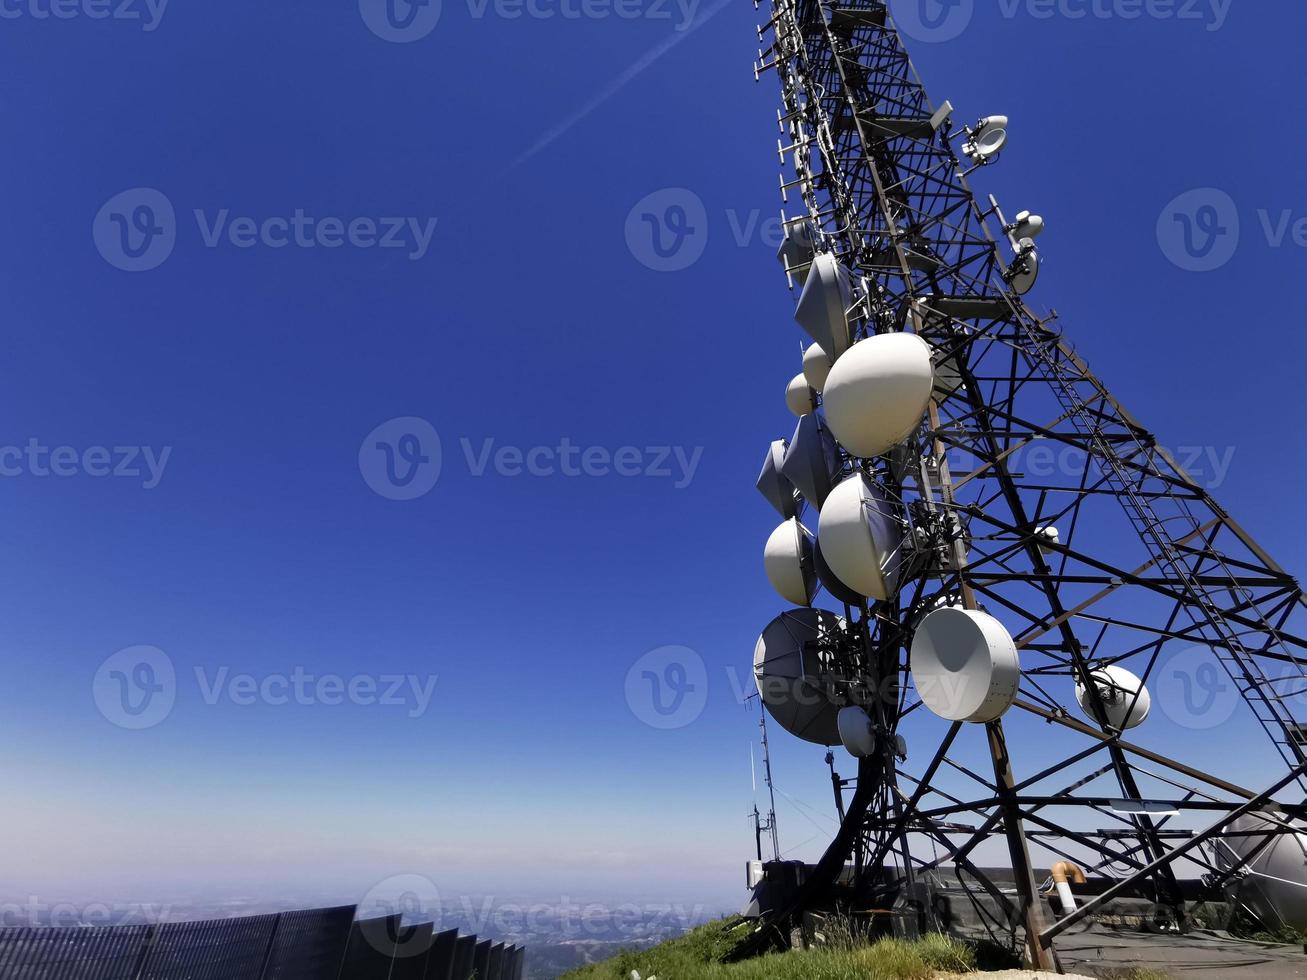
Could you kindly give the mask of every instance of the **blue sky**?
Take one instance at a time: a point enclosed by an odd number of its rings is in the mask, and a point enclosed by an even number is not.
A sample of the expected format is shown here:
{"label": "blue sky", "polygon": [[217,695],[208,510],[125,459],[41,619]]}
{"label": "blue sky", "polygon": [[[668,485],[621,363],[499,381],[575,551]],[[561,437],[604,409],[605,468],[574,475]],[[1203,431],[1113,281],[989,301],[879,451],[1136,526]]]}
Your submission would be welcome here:
{"label": "blue sky", "polygon": [[[4,319],[0,507],[3,532],[0,715],[6,754],[8,890],[23,895],[306,894],[351,901],[388,875],[425,874],[444,892],[735,903],[751,845],[748,749],[757,715],[739,703],[757,633],[780,609],[759,561],[773,517],[752,486],[766,445],[793,427],[781,397],[801,344],[765,223],[777,217],[774,78],[752,79],[755,13],[746,5],[580,4],[445,1],[430,33],[393,43],[367,1],[134,5],[142,19],[96,18],[91,0],[45,18],[46,0],[0,0]],[[1290,116],[1307,13],[1295,5],[1156,4],[1132,18],[1133,4],[964,3],[911,51],[936,101],[951,98],[962,116],[1011,115],[1013,146],[976,186],[1049,219],[1036,307],[1056,307],[1079,351],[1165,445],[1235,452],[1216,495],[1291,570],[1307,565],[1307,529],[1285,506],[1302,480],[1300,305],[1303,135]],[[810,855],[832,828],[821,751],[774,736],[783,846]],[[704,664],[702,713],[678,729],[658,729],[625,682],[665,646],[689,647]],[[1216,270],[1189,272],[1164,219],[1173,200],[1200,187],[1239,224],[1238,246]],[[685,268],[662,272],[636,202],[670,188],[684,211]],[[112,705],[121,678],[157,685],[175,674],[157,724],[130,729]],[[141,187],[163,196],[176,214],[136,272],[116,233],[140,234]],[[1230,748],[1238,728],[1198,734],[1158,718],[1155,744]],[[294,676],[354,682],[353,697],[317,685],[296,701]],[[1249,741],[1250,783],[1263,756]]]}

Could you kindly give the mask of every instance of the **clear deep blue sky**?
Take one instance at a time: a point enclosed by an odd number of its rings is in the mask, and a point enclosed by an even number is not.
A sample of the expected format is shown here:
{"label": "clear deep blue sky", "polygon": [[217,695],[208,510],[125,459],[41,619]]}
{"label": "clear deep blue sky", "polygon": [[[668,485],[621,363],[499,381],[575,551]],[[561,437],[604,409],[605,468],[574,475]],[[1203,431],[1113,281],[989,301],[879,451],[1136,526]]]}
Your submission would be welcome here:
{"label": "clear deep blue sky", "polygon": [[[766,445],[793,427],[781,397],[801,342],[772,246],[751,222],[776,216],[775,79],[753,80],[755,14],[747,3],[685,9],[648,0],[579,17],[509,17],[514,8],[446,0],[434,31],[405,44],[371,31],[355,0],[171,1],[153,29],[72,3],[70,18],[40,18],[48,0],[0,0],[1,445],[24,450],[1,457],[0,726],[5,745],[4,892],[33,896],[272,895],[294,890],[349,901],[389,874],[426,874],[445,892],[736,902],[751,844],[748,750],[756,715],[738,703],[726,669],[746,683],[755,636],[782,607],[761,573],[761,546],[775,519],[752,487]],[[1307,533],[1296,503],[1303,480],[1301,286],[1307,242],[1269,242],[1262,223],[1304,218],[1301,45],[1307,14],[1299,3],[1194,5],[1198,19],[1121,16],[1136,4],[1098,4],[1109,16],[1067,17],[1083,6],[979,2],[959,37],[911,44],[928,88],[967,118],[999,111],[1012,116],[1013,148],[975,184],[1049,219],[1037,307],[1056,306],[1080,352],[1166,445],[1236,451],[1217,496],[1292,570],[1307,571]],[[241,218],[438,219],[428,250],[395,248],[205,245],[204,225]],[[318,677],[435,676],[430,704],[281,704],[205,687],[240,674],[274,680],[297,670]],[[1158,219],[1179,194],[1212,186],[1229,194],[1242,224],[1238,251],[1218,270],[1184,271],[1158,243]],[[703,715],[674,731],[648,726],[623,692],[633,664],[666,644],[696,650],[708,677]],[[704,254],[683,271],[655,272],[648,247],[628,247],[627,216],[638,200],[667,187],[689,189],[703,204]],[[832,830],[820,751],[775,734],[777,772],[783,846],[808,855]],[[650,447],[679,446],[695,470],[668,459],[669,475],[513,475],[513,461],[476,476],[469,446],[622,448],[628,470],[662,469]],[[370,488],[387,480],[371,431],[396,417],[422,417],[440,434],[443,467],[429,493],[399,501]],[[131,188],[154,188],[175,208],[175,250],[154,270],[115,268],[115,215],[133,230],[141,198],[100,209]],[[115,725],[114,685],[152,679],[108,657],[138,644],[158,647],[177,674],[170,712],[141,731]],[[159,478],[98,476],[97,446],[171,447]],[[1231,733],[1198,735],[1157,719],[1156,743],[1246,748]],[[30,442],[78,451],[58,478],[26,454]],[[1248,781],[1269,755],[1248,743]]]}

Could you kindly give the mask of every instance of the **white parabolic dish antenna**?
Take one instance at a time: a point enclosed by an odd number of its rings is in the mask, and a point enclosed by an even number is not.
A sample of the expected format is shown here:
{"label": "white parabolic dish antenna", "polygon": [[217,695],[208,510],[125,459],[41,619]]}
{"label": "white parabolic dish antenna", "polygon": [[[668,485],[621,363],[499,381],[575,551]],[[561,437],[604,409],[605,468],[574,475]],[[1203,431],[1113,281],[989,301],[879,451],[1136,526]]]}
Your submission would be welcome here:
{"label": "white parabolic dish antenna", "polygon": [[942,607],[928,614],[917,628],[910,650],[912,680],[922,700],[933,713],[950,721],[984,723],[996,721],[1009,709],[1016,697],[1020,680],[1019,657],[1012,637],[997,619],[983,612],[953,607]]}
{"label": "white parabolic dish antenna", "polygon": [[896,592],[902,556],[902,534],[893,509],[881,490],[860,472],[844,481],[830,493],[819,514],[818,535],[824,560],[841,582],[867,597],[886,600]]}
{"label": "white parabolic dish antenna", "polygon": [[838,728],[842,744],[849,753],[856,758],[868,758],[875,752],[876,740],[870,717],[862,707],[854,705],[840,709],[837,719]]}
{"label": "white parabolic dish antenna", "polygon": [[793,414],[801,418],[813,412],[815,408],[813,393],[804,375],[800,374],[791,380],[786,391],[786,399],[787,405]]}
{"label": "white parabolic dish antenna", "polygon": [[838,360],[849,347],[847,312],[852,303],[852,286],[847,272],[832,254],[824,253],[815,256],[796,309],[795,319],[816,343],[834,360]]}
{"label": "white parabolic dish antenna", "polygon": [[755,681],[760,695],[770,714],[786,731],[805,741],[828,746],[841,744],[838,726],[838,707],[828,698],[822,678],[826,665],[825,655],[817,645],[842,629],[842,621],[834,614],[823,610],[799,609],[783,614],[769,624],[760,637],[755,648],[754,669]]}
{"label": "white parabolic dish antenna", "polygon": [[[1151,697],[1140,678],[1131,672],[1119,666],[1108,666],[1091,671],[1091,675],[1106,714],[1108,724],[1119,730],[1128,730],[1140,725],[1147,719],[1151,706]],[[1081,707],[1090,718],[1096,718],[1088,690],[1077,677],[1076,684],[1076,697]]]}
{"label": "white parabolic dish antenna", "polygon": [[860,457],[879,456],[907,438],[920,423],[929,403],[934,385],[934,375],[930,345],[913,333],[894,333],[872,337],[859,342],[835,363],[827,379],[824,394],[825,415],[834,435],[847,450]]}
{"label": "white parabolic dish antenna", "polygon": [[806,350],[803,356],[803,372],[810,386],[818,392],[823,390],[832,365],[829,355],[817,344],[812,344]]}
{"label": "white parabolic dish antenna", "polygon": [[[1214,841],[1218,866],[1228,867],[1246,864],[1250,874],[1233,885],[1239,900],[1247,904],[1264,922],[1281,924],[1296,930],[1307,930],[1307,828],[1276,813],[1276,819],[1293,825],[1292,831],[1264,816],[1249,814],[1234,821],[1227,830],[1228,835]],[[1267,831],[1281,832],[1267,841]]]}
{"label": "white parabolic dish antenna", "polygon": [[781,597],[798,606],[806,606],[810,604],[818,588],[812,536],[795,517],[778,526],[770,536],[764,548],[764,566],[768,579]]}
{"label": "white parabolic dish antenna", "polygon": [[1033,289],[1038,279],[1040,268],[1040,261],[1033,239],[1022,239],[1018,245],[1018,252],[1010,273],[1010,282],[1013,289],[1018,295],[1025,295]]}

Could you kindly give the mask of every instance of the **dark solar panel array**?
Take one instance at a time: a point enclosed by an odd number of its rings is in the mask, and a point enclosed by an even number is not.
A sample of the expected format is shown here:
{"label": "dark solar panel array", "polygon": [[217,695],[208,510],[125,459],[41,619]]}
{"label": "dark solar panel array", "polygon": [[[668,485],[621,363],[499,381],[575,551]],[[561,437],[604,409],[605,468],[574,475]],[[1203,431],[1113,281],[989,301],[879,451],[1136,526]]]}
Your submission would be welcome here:
{"label": "dark solar panel array", "polygon": [[0,927],[0,980],[467,980],[475,974],[479,980],[524,980],[525,952],[521,947],[458,935],[457,929],[436,933],[431,923],[404,926],[399,915],[354,922],[354,905],[236,918],[147,925],[42,928]]}

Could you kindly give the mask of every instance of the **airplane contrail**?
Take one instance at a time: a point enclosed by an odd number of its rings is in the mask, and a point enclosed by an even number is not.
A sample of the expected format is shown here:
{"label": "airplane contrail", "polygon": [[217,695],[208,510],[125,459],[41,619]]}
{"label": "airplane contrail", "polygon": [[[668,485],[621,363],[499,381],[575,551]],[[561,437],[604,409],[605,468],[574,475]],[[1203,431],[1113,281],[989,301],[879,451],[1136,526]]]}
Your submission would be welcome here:
{"label": "airplane contrail", "polygon": [[508,166],[504,172],[512,170],[532,157],[564,135],[598,108],[615,96],[631,81],[704,25],[714,16],[730,4],[732,0],[716,0],[683,31],[678,32],[653,47],[611,80],[600,92],[543,134]]}

